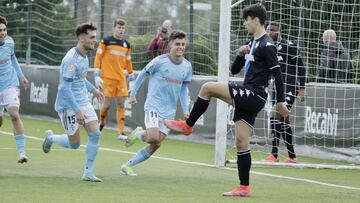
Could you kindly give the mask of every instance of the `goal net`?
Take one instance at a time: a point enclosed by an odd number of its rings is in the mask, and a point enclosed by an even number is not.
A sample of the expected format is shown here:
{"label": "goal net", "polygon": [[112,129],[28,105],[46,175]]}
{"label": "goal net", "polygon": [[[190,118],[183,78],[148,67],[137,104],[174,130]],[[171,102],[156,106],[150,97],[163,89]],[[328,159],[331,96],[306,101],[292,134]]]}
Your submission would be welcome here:
{"label": "goal net", "polygon": [[[155,55],[147,53],[147,46],[151,39],[159,32],[164,20],[171,19],[174,29],[181,29],[188,33],[187,57],[193,64],[194,73],[198,75],[215,75],[217,71],[217,45],[219,22],[218,24],[220,2],[216,1],[210,2],[193,2],[190,7],[189,1],[177,0],[166,0],[148,1],[136,0],[132,1],[122,0],[109,1],[97,0],[42,0],[36,1],[30,0],[26,1],[16,0],[1,0],[0,5],[0,14],[6,17],[9,23],[8,28],[8,34],[14,38],[17,57],[21,63],[49,65],[59,65],[64,55],[76,42],[74,31],[77,24],[92,21],[98,26],[98,40],[112,34],[113,21],[117,18],[121,18],[127,21],[125,36],[132,46],[132,60],[136,70],[142,69]],[[94,50],[90,55],[90,63],[93,64]]]}
{"label": "goal net", "polygon": [[[241,10],[248,5],[259,2],[265,6],[268,12],[268,19],[281,24],[281,36],[297,45],[300,50],[307,72],[306,90],[308,94],[304,102],[296,101],[291,111],[291,126],[294,134],[293,141],[295,149],[297,155],[308,155],[320,158],[342,160],[356,163],[360,163],[360,88],[358,78],[359,68],[360,2],[355,0],[340,1],[332,0],[312,0],[272,1],[268,0],[258,1],[244,0],[246,1],[233,1],[231,24],[232,28],[231,33],[232,50],[234,50],[250,38],[244,28]],[[258,116],[252,141],[252,150],[258,150],[262,152],[264,158],[271,153],[273,136],[270,129],[270,119],[273,109],[270,101]],[[328,29],[333,29],[336,33],[336,46],[325,45],[322,38],[323,32]],[[288,153],[281,136],[279,149],[280,161],[288,157]],[[233,151],[227,150],[227,159],[237,159]],[[233,126],[230,125],[228,139],[233,139],[234,133]],[[349,69],[350,75],[340,76]],[[321,69],[325,70],[326,74],[318,73]]]}

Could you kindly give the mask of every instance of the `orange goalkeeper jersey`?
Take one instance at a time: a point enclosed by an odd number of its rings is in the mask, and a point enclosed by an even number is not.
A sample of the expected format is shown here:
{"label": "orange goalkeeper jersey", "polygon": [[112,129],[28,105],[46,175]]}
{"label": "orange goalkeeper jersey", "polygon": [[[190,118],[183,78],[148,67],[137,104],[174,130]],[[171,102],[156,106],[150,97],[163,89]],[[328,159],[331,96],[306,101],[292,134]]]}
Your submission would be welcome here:
{"label": "orange goalkeeper jersey", "polygon": [[125,68],[130,75],[133,71],[133,68],[131,60],[131,52],[130,43],[124,39],[120,40],[116,39],[112,36],[110,36],[103,39],[99,44],[96,54],[94,65],[94,67],[100,69],[100,76],[103,78],[107,78],[115,80],[126,81],[126,78],[124,72]]}

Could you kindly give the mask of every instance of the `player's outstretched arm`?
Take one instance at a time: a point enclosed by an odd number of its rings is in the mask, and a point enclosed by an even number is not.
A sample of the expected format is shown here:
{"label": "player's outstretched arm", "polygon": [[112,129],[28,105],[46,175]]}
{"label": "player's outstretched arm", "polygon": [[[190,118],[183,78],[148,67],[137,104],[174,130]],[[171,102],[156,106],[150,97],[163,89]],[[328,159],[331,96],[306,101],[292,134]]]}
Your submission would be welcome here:
{"label": "player's outstretched arm", "polygon": [[[144,68],[139,74],[136,79],[135,82],[135,83],[131,90],[129,96],[130,94],[130,98],[133,97],[133,99],[134,99],[138,91],[142,85],[144,81],[148,74],[146,73],[146,69]],[[135,102],[136,103],[131,103],[133,104],[137,103]],[[130,100],[129,101],[130,103]]]}
{"label": "player's outstretched arm", "polygon": [[24,75],[19,64],[17,59],[14,53],[12,56],[11,54],[11,62],[15,70],[17,75],[20,80],[21,85],[22,85],[26,90],[29,85],[29,83],[27,79]]}
{"label": "player's outstretched arm", "polygon": [[93,89],[92,91],[91,91],[96,98],[97,98],[100,103],[104,103],[103,102],[105,98],[105,97],[98,89],[94,88]]}
{"label": "player's outstretched arm", "polygon": [[270,70],[275,80],[276,94],[277,102],[276,107],[276,111],[281,115],[284,117],[288,117],[290,113],[290,112],[287,107],[285,102],[284,85],[281,71],[279,67],[277,67]]}
{"label": "player's outstretched arm", "polygon": [[188,100],[188,82],[183,82],[182,87],[181,85],[180,96],[180,100],[182,109],[184,116],[185,121],[189,115],[189,110],[188,105],[189,107]]}
{"label": "player's outstretched arm", "polygon": [[129,104],[134,105],[137,103],[137,100],[135,96],[130,96],[129,99]]}

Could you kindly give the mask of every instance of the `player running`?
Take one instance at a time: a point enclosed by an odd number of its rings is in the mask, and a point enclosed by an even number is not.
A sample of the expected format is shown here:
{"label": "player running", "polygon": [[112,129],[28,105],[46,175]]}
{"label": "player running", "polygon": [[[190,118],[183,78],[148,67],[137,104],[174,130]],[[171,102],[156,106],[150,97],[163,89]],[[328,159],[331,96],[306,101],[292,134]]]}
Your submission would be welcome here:
{"label": "player running", "polygon": [[28,81],[24,75],[18,63],[14,50],[14,42],[12,38],[7,35],[7,21],[5,17],[0,16],[0,126],[2,125],[3,119],[2,120],[4,108],[10,115],[13,126],[13,131],[18,153],[17,163],[26,163],[28,160],[25,150],[25,139],[23,123],[22,123],[19,112],[20,103],[19,98],[19,78],[22,86],[26,89],[29,85]]}
{"label": "player running", "polygon": [[104,97],[86,78],[89,65],[89,61],[86,55],[88,51],[94,49],[96,41],[96,32],[97,28],[91,23],[82,23],[76,29],[76,34],[78,41],[77,46],[70,49],[64,57],[60,66],[60,80],[55,105],[55,109],[58,113],[64,129],[67,135],[59,135],[53,134],[51,130],[46,131],[45,135],[46,135],[43,145],[43,152],[48,153],[51,149],[52,144],[55,143],[65,148],[78,149],[80,146],[80,138],[79,125],[83,125],[88,135],[88,142],[86,148],[86,163],[82,179],[83,181],[101,182],[102,180],[94,175],[93,170],[93,165],[98,151],[100,134],[97,115],[93,107],[90,103],[88,98],[87,91],[92,92],[97,99],[101,102],[103,101]]}
{"label": "player running", "polygon": [[161,143],[166,137],[169,131],[164,124],[164,119],[174,119],[177,107],[178,100],[180,96],[180,100],[185,119],[188,115],[188,103],[187,99],[188,95],[188,85],[192,77],[192,67],[189,61],[188,61],[183,57],[185,49],[186,39],[186,34],[181,31],[175,31],[170,34],[169,41],[170,53],[158,56],[149,63],[147,65],[140,73],[131,91],[129,101],[132,105],[137,103],[135,95],[143,83],[146,77],[149,77],[149,83],[147,97],[144,108],[145,114],[144,122],[146,127],[145,131],[139,127],[132,132],[126,141],[126,147],[133,145],[138,139],[150,144],[143,148],[126,163],[122,165],[121,169],[124,174],[131,176],[137,176],[133,169],[134,166],[148,159],[160,147]]}

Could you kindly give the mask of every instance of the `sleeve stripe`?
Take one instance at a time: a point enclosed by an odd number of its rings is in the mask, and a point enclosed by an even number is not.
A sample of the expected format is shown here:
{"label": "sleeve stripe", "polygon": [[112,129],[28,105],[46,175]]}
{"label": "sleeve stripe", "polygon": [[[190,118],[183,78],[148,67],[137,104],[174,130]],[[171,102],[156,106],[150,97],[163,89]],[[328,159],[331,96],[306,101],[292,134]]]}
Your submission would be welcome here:
{"label": "sleeve stripe", "polygon": [[294,59],[300,57],[302,55],[297,55],[293,57],[290,59]]}
{"label": "sleeve stripe", "polygon": [[275,68],[280,67],[280,65],[276,65],[274,66],[268,69],[270,69],[270,70]]}

